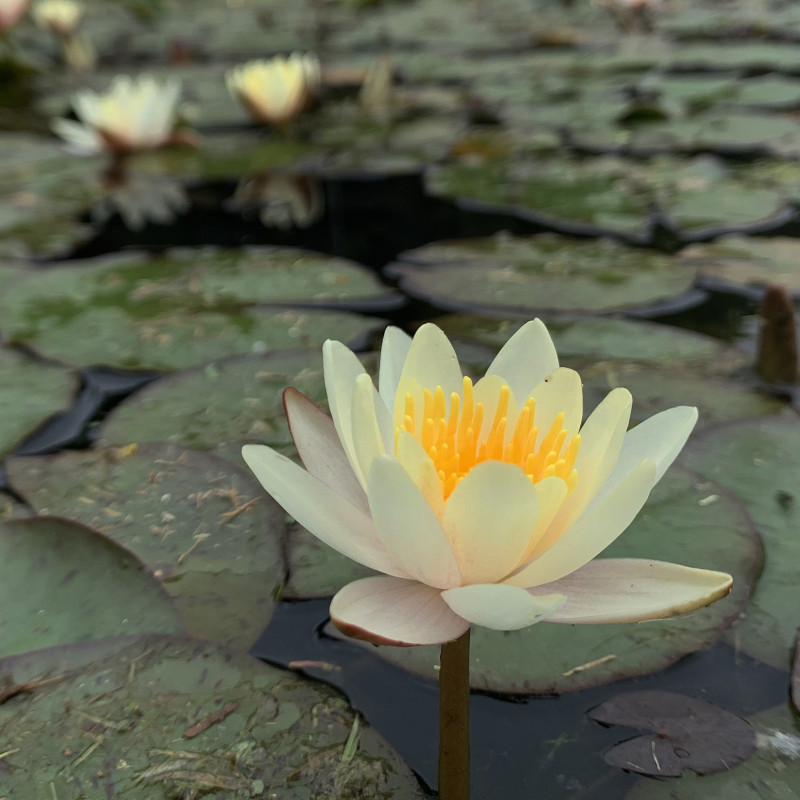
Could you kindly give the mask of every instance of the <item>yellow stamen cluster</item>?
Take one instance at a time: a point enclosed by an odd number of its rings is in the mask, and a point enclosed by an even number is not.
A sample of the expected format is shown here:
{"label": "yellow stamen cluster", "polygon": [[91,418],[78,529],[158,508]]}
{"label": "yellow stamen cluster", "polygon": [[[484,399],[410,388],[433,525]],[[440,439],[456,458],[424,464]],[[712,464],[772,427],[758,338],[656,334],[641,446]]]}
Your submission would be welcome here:
{"label": "yellow stamen cluster", "polygon": [[562,477],[571,492],[578,478],[574,466],[580,444],[580,435],[576,434],[567,442],[568,433],[563,427],[565,416],[563,412],[558,414],[543,437],[534,423],[535,400],[529,397],[519,414],[512,433],[507,435],[509,401],[511,393],[507,385],[502,387],[495,415],[487,433],[481,435],[484,419],[484,405],[474,401],[472,380],[463,377],[463,395],[452,392],[448,414],[443,388],[439,386],[433,391],[424,389],[424,407],[418,415],[413,396],[406,394],[403,421],[395,433],[405,430],[417,438],[435,465],[446,499],[470,470],[478,464],[490,459],[518,465],[534,484],[549,476]]}

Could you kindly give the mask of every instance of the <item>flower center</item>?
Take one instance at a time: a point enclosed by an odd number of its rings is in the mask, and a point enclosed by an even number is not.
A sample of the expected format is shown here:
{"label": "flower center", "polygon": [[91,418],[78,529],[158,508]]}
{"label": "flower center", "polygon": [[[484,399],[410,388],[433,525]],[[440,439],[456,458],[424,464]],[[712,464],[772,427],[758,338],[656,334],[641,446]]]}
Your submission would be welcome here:
{"label": "flower center", "polygon": [[516,419],[512,433],[507,433],[510,387],[502,386],[494,418],[486,433],[481,433],[484,426],[484,405],[474,401],[472,380],[463,377],[463,397],[456,392],[451,393],[449,414],[446,408],[444,391],[440,385],[433,391],[424,389],[424,407],[417,410],[412,394],[406,394],[403,423],[397,428],[396,437],[403,430],[415,436],[433,461],[443,488],[445,500],[468,472],[478,464],[490,460],[514,464],[520,467],[534,484],[550,476],[560,477],[567,483],[568,491],[574,489],[578,475],[574,467],[581,439],[578,433],[567,442],[568,433],[563,427],[565,414],[560,411],[542,437],[535,423],[535,399],[528,398]]}

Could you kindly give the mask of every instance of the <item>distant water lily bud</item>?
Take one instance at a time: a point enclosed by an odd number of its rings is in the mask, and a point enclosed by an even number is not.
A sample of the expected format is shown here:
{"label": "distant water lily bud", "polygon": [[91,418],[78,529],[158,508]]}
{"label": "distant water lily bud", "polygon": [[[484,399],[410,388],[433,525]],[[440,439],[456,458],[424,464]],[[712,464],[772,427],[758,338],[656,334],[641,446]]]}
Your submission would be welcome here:
{"label": "distant water lily bud", "polygon": [[412,339],[397,328],[388,328],[381,351],[377,389],[357,357],[340,342],[327,341],[323,349],[324,375],[331,418],[296,390],[286,390],[284,401],[294,441],[305,469],[268,446],[246,445],[242,456],[269,493],[302,525],[334,549],[384,575],[357,580],[338,591],[329,609],[333,623],[345,634],[379,644],[418,645],[453,641],[475,624],[497,630],[515,630],[543,620],[569,624],[620,623],[668,617],[702,607],[727,594],[733,580],[727,574],[645,559],[595,558],[628,527],[694,427],[698,412],[692,407],[673,407],[628,430],[632,399],[626,388],[613,389],[581,426],[583,407],[581,379],[575,371],[559,366],[555,349],[545,326],[538,319],[522,326],[497,355],[484,377],[474,383],[462,373],[454,348],[439,327],[425,323]]}
{"label": "distant water lily bud", "polygon": [[135,79],[125,76],[119,76],[114,79],[108,92],[100,94],[88,90],[77,93],[73,99],[73,106],[80,122],[59,118],[52,122],[53,131],[66,141],[73,153],[90,154],[104,151],[123,153],[144,149],[157,148],[175,141],[175,117],[181,86],[177,78],[161,82],[146,77]]}
{"label": "distant water lily bud", "polygon": [[266,124],[282,125],[293,119],[308,107],[314,96],[318,94],[321,83],[321,70],[318,58],[311,54],[294,53],[287,58],[277,57],[266,60],[252,61],[226,72],[226,83],[232,96],[239,101],[256,121]]}
{"label": "distant water lily bud", "polygon": [[30,4],[31,0],[0,0],[0,31],[4,31],[9,29],[23,16]]}
{"label": "distant water lily bud", "polygon": [[79,3],[72,0],[41,0],[32,7],[32,14],[35,21],[41,28],[48,30],[59,36],[64,37],[72,35],[84,12],[84,7]]}

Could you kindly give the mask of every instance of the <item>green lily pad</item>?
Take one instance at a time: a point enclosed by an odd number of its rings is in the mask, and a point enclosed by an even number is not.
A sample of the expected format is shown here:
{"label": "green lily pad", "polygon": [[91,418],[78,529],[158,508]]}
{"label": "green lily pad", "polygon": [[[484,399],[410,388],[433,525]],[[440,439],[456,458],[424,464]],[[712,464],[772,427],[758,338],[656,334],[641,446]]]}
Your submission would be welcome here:
{"label": "green lily pad", "polygon": [[284,570],[280,541],[284,531],[283,514],[267,497],[249,474],[210,454],[189,451],[175,445],[155,443],[110,450],[68,451],[52,456],[15,458],[7,461],[8,476],[15,490],[39,513],[58,514],[95,528],[136,555],[156,576],[173,599],[191,634],[245,650],[253,645],[271,617]]}
{"label": "green lily pad", "polygon": [[700,280],[723,285],[729,289],[751,292],[755,289],[761,290],[766,283],[782,283],[794,294],[800,294],[800,275],[797,268],[800,257],[800,241],[786,237],[760,238],[750,238],[732,234],[710,243],[693,245],[680,252],[682,262],[697,269]]}
{"label": "green lily pad", "polygon": [[[571,626],[543,623],[519,631],[499,632],[477,627],[472,631],[471,658],[471,686],[480,690],[526,694],[563,693],[658,671],[686,654],[706,647],[718,637],[720,631],[741,613],[747,601],[752,583],[760,564],[760,545],[750,520],[733,497],[715,484],[701,482],[691,473],[673,468],[656,488],[642,512],[623,535],[603,553],[604,557],[651,558],[730,572],[734,577],[734,589],[729,597],[691,614],[649,623]],[[435,677],[439,654],[437,647],[392,648],[378,646],[377,653],[393,663],[428,678]],[[581,670],[574,669],[603,658],[602,662]]]}
{"label": "green lily pad", "polygon": [[660,781],[640,779],[626,795],[624,800],[789,800],[800,793],[800,761],[797,757],[800,738],[800,727],[787,706],[783,705],[753,715],[748,720],[756,731],[757,752],[744,763],[734,769],[703,776],[685,773],[679,781]]}
{"label": "green lily pad", "polygon": [[779,669],[788,670],[795,645],[798,620],[792,610],[800,607],[800,585],[797,580],[797,564],[800,559],[800,540],[795,534],[798,516],[798,486],[800,482],[800,426],[796,419],[742,420],[710,429],[699,435],[686,450],[682,463],[734,493],[745,507],[758,528],[765,550],[764,569],[757,582],[745,616],[738,620],[725,636],[730,642],[753,657]]}
{"label": "green lily pad", "polygon": [[327,407],[320,351],[236,357],[161,379],[127,399],[111,412],[98,433],[104,444],[125,444],[131,441],[164,441],[177,442],[194,449],[210,449],[227,442],[241,443],[248,442],[262,443],[290,452],[294,451],[283,408],[282,395],[286,386],[293,386],[319,404]]}
{"label": "green lily pad", "polygon": [[25,345],[51,358],[85,366],[98,365],[146,369],[180,369],[236,353],[305,347],[318,348],[327,337],[352,342],[377,327],[376,320],[343,312],[252,306],[259,302],[382,308],[395,303],[398,297],[385,291],[367,270],[347,261],[291,250],[256,249],[249,251],[184,250],[149,259],[124,256],[39,272],[15,281],[0,298],[0,329],[11,342]]}
{"label": "green lily pad", "polygon": [[202,796],[240,800],[273,795],[290,800],[334,800],[363,797],[410,800],[424,796],[412,772],[374,731],[354,713],[336,691],[210,643],[185,638],[149,636],[72,648],[56,648],[0,661],[0,671],[16,685],[39,680],[35,691],[21,694],[0,707],[0,724],[13,747],[5,755],[3,788],[10,797],[57,797],[61,800],[76,800],[80,797],[140,800],[172,800],[190,789]]}
{"label": "green lily pad", "polygon": [[34,361],[18,352],[5,348],[0,348],[0,455],[5,455],[55,413],[67,411],[78,388],[78,378],[75,373],[55,365]]}
{"label": "green lily pad", "polygon": [[172,603],[160,585],[132,554],[96,531],[72,521],[55,517],[41,517],[24,520],[11,520],[0,523],[0,588],[3,613],[0,622],[2,655],[6,656],[55,645],[99,639],[124,633],[182,633],[183,626]]}
{"label": "green lily pad", "polygon": [[53,256],[67,250],[85,237],[88,228],[77,217],[101,194],[97,177],[99,162],[93,159],[81,159],[65,153],[54,140],[37,138],[29,134],[11,134],[3,133],[0,142],[5,157],[0,170],[0,256]]}
{"label": "green lily pad", "polygon": [[547,234],[533,237],[511,237],[502,235],[491,238],[436,243],[402,254],[399,261],[389,266],[389,274],[399,279],[401,288],[409,294],[448,309],[581,311],[598,313],[639,308],[676,298],[691,289],[695,272],[668,255],[627,247],[611,240],[585,241]]}

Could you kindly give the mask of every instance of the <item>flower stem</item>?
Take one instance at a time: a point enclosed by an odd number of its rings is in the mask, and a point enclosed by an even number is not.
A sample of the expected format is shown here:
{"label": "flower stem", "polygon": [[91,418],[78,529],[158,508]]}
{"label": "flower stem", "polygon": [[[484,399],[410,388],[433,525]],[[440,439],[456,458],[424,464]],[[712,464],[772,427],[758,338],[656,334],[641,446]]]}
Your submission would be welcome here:
{"label": "flower stem", "polygon": [[469,762],[470,754],[469,731],[469,665],[470,629],[454,641],[442,644],[441,649],[439,678],[440,694],[440,725],[438,770],[439,800],[469,800]]}

